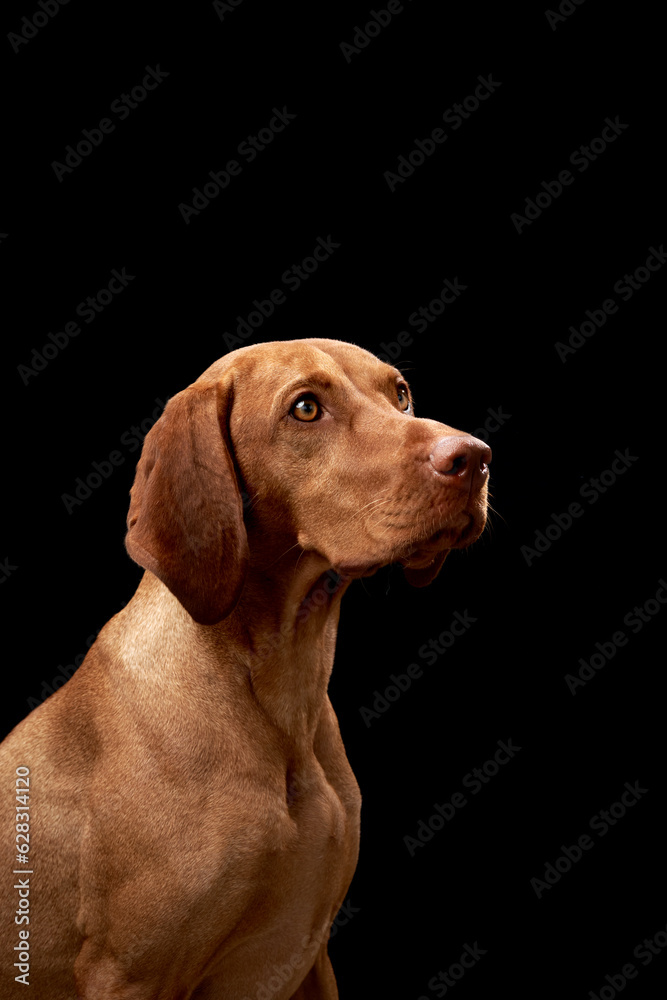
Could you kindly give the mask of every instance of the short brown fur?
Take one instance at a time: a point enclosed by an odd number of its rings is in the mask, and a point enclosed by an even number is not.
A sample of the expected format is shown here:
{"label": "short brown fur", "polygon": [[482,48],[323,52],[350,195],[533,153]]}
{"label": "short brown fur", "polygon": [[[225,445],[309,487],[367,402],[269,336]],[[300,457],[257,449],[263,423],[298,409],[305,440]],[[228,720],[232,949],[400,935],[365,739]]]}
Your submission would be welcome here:
{"label": "short brown fur", "polygon": [[[455,476],[439,453],[461,443],[490,459],[485,445],[445,425],[403,412],[402,375],[359,347],[338,341],[312,339],[250,346],[224,357],[172,400],[146,438],[131,495],[126,549],[145,571],[133,600],[103,628],[81,667],[67,683],[11,732],[0,748],[0,788],[7,799],[18,767],[29,767],[31,779],[30,925],[13,923],[18,891],[3,887],[1,931],[3,962],[18,942],[19,926],[30,930],[30,982],[35,1000],[240,1000],[265,994],[273,1000],[333,1000],[339,995],[327,951],[328,931],[352,880],[358,854],[360,797],[328,695],[341,597],[352,579],[400,561],[410,582],[421,587],[436,576],[449,549],[470,545],[485,527],[487,486],[484,458],[477,478]],[[3,805],[0,837],[5,876],[14,869],[14,797]],[[321,418],[309,423],[294,417],[294,401],[305,394],[318,398]],[[22,996],[23,985],[14,984],[4,996]]]}

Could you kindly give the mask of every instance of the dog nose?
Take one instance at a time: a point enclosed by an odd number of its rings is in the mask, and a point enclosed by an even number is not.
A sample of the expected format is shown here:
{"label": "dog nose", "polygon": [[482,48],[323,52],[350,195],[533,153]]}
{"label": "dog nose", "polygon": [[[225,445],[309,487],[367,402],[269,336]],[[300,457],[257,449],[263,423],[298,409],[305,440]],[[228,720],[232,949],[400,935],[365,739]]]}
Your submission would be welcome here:
{"label": "dog nose", "polygon": [[438,440],[429,457],[435,471],[446,477],[451,478],[452,482],[462,487],[479,489],[488,477],[488,466],[492,458],[491,448],[481,440],[471,436],[450,436]]}

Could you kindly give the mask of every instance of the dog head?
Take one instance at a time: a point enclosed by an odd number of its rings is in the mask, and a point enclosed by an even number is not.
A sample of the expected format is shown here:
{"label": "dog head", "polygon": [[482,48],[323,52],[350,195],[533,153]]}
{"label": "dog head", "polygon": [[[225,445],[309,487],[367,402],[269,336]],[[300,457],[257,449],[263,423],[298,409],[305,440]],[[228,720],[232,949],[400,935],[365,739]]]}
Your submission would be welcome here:
{"label": "dog head", "polygon": [[258,344],[233,352],[211,366],[197,381],[173,397],[146,438],[131,493],[126,546],[131,557],[162,580],[197,622],[210,625],[230,614],[239,598],[249,564],[260,569],[285,553],[315,553],[345,577],[365,576],[394,561],[402,564],[410,584],[423,587],[436,577],[450,549],[467,547],[480,536],[486,521],[489,448],[481,441],[441,423],[416,416],[409,386],[399,371],[355,345],[333,340],[308,339]]}

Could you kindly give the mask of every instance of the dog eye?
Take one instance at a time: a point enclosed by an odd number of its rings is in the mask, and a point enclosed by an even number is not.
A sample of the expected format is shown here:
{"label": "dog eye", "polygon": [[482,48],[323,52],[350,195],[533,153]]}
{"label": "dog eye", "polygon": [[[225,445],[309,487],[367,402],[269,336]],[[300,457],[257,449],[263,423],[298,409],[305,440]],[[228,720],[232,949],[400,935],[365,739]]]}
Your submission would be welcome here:
{"label": "dog eye", "polygon": [[313,396],[301,396],[292,407],[291,414],[297,419],[304,422],[311,422],[319,418],[321,414],[321,408],[319,403]]}
{"label": "dog eye", "polygon": [[404,412],[410,412],[411,406],[407,388],[404,384],[398,384],[397,389],[399,408]]}

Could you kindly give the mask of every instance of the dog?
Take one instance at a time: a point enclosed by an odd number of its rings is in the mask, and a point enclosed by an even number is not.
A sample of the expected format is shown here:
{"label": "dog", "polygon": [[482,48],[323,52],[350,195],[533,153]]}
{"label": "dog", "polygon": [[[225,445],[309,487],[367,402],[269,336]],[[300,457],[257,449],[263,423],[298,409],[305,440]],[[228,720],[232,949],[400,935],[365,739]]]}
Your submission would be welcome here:
{"label": "dog", "polygon": [[449,551],[467,547],[480,537],[486,522],[490,450],[483,441],[433,420],[416,417],[409,387],[401,372],[356,345],[336,340],[307,339],[246,346],[223,357],[172,399],[146,437],[130,495],[126,551],[145,570],[133,599],[105,625],[76,674],[14,729],[0,747],[2,809],[3,870],[16,880],[3,894],[3,956],[15,955],[15,994],[29,981],[36,1000],[331,1000],[339,996],[327,949],[328,934],[355,872],[359,843],[360,791],[347,760],[327,688],[332,666],[341,598],[351,581],[392,563],[402,564],[408,583],[420,588],[435,579]]}

